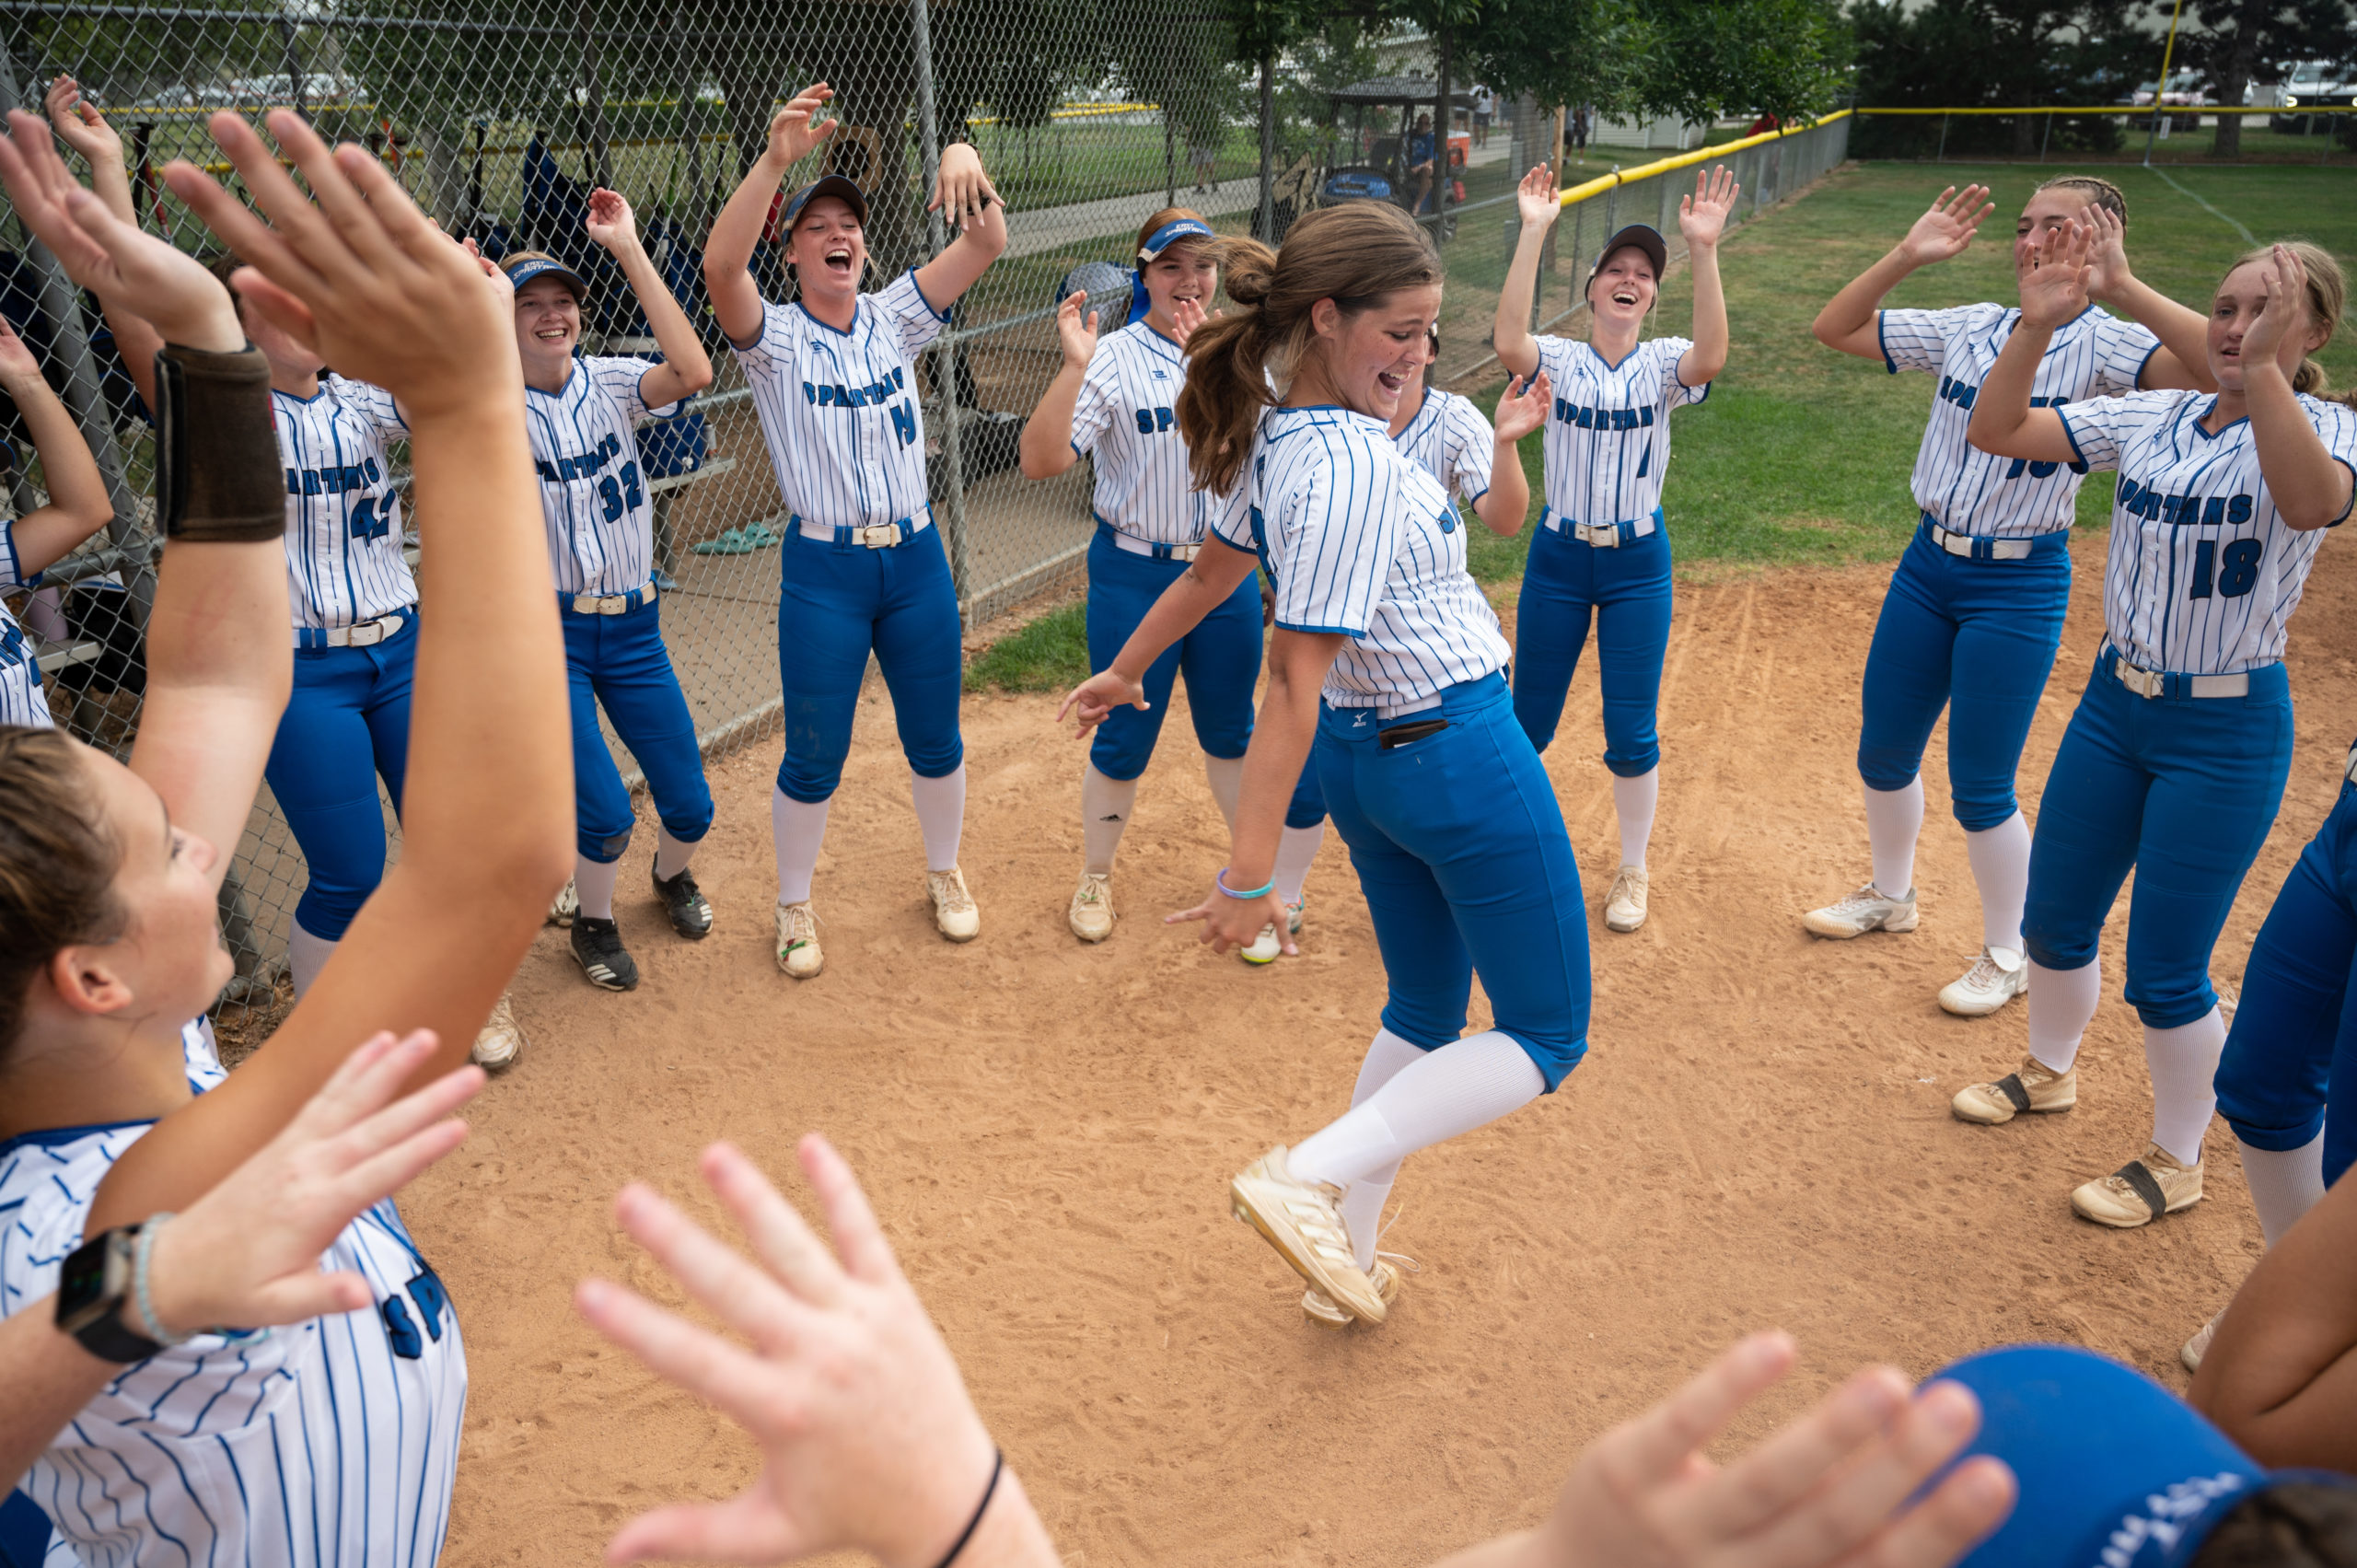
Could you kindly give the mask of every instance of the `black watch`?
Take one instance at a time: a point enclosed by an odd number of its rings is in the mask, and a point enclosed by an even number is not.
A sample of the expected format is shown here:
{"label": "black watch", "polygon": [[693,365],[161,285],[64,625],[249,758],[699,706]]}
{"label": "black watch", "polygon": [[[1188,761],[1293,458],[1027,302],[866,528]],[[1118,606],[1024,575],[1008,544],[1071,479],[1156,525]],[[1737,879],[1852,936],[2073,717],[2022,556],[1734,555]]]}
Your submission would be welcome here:
{"label": "black watch", "polygon": [[68,1256],[61,1271],[56,1294],[55,1320],[59,1330],[73,1336],[93,1355],[118,1364],[136,1363],[158,1353],[165,1346],[127,1326],[124,1314],[134,1291],[135,1253],[141,1225],[119,1226],[88,1240]]}

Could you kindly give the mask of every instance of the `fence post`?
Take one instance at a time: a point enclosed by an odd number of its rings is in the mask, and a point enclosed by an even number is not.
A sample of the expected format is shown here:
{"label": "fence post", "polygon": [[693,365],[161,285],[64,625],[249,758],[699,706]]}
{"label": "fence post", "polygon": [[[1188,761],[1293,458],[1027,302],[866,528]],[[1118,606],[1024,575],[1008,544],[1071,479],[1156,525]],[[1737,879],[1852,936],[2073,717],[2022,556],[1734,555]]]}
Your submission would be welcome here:
{"label": "fence post", "polygon": [[1167,195],[1166,207],[1176,207],[1175,140],[1175,131],[1169,107],[1167,103],[1162,106],[1162,118],[1164,133]]}
{"label": "fence post", "polygon": [[1274,127],[1272,59],[1264,55],[1259,68],[1260,118],[1260,173],[1259,237],[1273,250],[1278,242],[1273,231]]}
{"label": "fence post", "polygon": [[1938,147],[1935,153],[1935,162],[1944,161],[1945,143],[1948,129],[1950,115],[1943,112]]}
{"label": "fence post", "polygon": [[578,29],[584,83],[588,172],[597,186],[611,188],[613,179],[602,106],[602,93],[598,79],[598,58],[588,20],[588,13],[585,7]]}
{"label": "fence post", "polygon": [[293,108],[298,115],[308,118],[307,84],[297,51],[297,34],[296,24],[291,16],[281,16],[280,27],[284,61],[289,78]]}
{"label": "fence post", "polygon": [[1434,244],[1443,244],[1447,235],[1446,213],[1453,173],[1452,158],[1453,103],[1451,82],[1453,32],[1445,23],[1439,28],[1436,67],[1437,71],[1434,125],[1435,133],[1434,184]]}
{"label": "fence post", "polygon": [[[942,443],[944,459],[949,470],[944,494],[947,514],[945,526],[954,592],[964,609],[970,584],[969,540],[965,503],[958,366],[958,340],[954,309],[951,327],[935,344],[935,385],[943,389]],[[923,190],[928,202],[938,178],[940,145],[930,38],[928,0],[910,0],[910,17],[916,78],[916,102]],[[935,255],[946,245],[942,213],[933,209],[926,214],[927,245]]]}

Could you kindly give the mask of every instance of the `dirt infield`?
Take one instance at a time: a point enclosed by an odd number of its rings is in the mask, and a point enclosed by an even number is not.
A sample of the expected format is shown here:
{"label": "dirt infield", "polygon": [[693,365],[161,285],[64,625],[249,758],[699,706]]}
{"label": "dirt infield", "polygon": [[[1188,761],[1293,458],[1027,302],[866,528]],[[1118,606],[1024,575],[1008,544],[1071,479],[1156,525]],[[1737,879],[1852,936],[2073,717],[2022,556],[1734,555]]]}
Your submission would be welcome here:
{"label": "dirt infield", "polygon": [[[1978,912],[1934,739],[1918,933],[1835,945],[1805,936],[1797,915],[1864,878],[1866,848],[1853,762],[1857,678],[1887,570],[1762,575],[1679,589],[1663,699],[1664,780],[1649,926],[1621,938],[1593,918],[1615,848],[1592,658],[1582,669],[1550,764],[1580,854],[1596,942],[1593,1051],[1559,1095],[1408,1163],[1387,1244],[1422,1260],[1387,1327],[1339,1334],[1304,1324],[1295,1278],[1225,1208],[1224,1179],[1271,1143],[1307,1132],[1341,1110],[1384,990],[1365,911],[1336,840],[1312,873],[1306,954],[1263,971],[1210,957],[1156,918],[1194,900],[1225,847],[1190,744],[1167,745],[1150,773],[1115,883],[1124,923],[1102,948],[1074,944],[1062,920],[1078,863],[1077,749],[1051,726],[1048,699],[983,697],[966,709],[973,783],[965,865],[984,916],[982,939],[953,948],[930,930],[916,829],[881,691],[868,697],[817,886],[830,968],[800,987],[778,975],[769,952],[771,741],[718,767],[719,822],[697,865],[719,920],[701,947],[671,939],[645,889],[651,830],[632,852],[618,910],[647,981],[625,998],[592,992],[550,932],[516,982],[531,1052],[476,1109],[474,1139],[404,1200],[405,1214],[460,1307],[473,1376],[449,1561],[579,1564],[628,1513],[671,1497],[726,1494],[751,1475],[750,1446],[578,1325],[567,1292],[589,1270],[663,1289],[610,1223],[610,1197],[631,1176],[687,1195],[695,1148],[726,1134],[781,1173],[802,1130],[824,1129],[849,1155],[1072,1564],[1413,1564],[1536,1516],[1581,1443],[1655,1399],[1743,1330],[1777,1323],[1802,1338],[1804,1367],[1747,1430],[1781,1416],[1860,1361],[1885,1357],[1918,1374],[1993,1342],[2065,1339],[2120,1355],[2180,1388],[2175,1347],[2227,1297],[2260,1249],[2228,1133],[2212,1125],[2208,1202],[2142,1232],[2105,1232],[2071,1217],[2067,1190],[2140,1151],[2149,1102],[2134,1016],[2119,999],[2122,921],[2107,933],[2107,999],[2087,1043],[2078,1111],[1994,1130],[1951,1121],[1951,1092],[2019,1059],[2025,1014],[1959,1021],[1933,1002],[1978,947]],[[2299,746],[2282,817],[2222,942],[2216,972],[2234,978],[2276,887],[2330,804],[2357,714],[2357,563],[2327,548],[2291,639]],[[2023,771],[2040,782],[2099,642],[2100,539],[2083,541],[2067,643]]]}

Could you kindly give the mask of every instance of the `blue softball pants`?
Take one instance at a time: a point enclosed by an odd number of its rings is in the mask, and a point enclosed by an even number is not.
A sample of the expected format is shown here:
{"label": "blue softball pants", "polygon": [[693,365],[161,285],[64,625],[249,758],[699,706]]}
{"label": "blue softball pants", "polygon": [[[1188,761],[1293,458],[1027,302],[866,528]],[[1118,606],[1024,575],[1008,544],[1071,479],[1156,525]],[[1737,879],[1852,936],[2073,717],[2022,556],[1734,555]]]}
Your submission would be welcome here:
{"label": "blue softball pants", "polygon": [[1552,741],[1593,616],[1596,627],[1608,771],[1620,777],[1640,777],[1658,766],[1657,702],[1672,614],[1672,555],[1666,527],[1657,511],[1653,533],[1615,546],[1600,549],[1577,539],[1558,514],[1543,510],[1529,550],[1519,600],[1513,675],[1513,711],[1534,749],[1542,752]]}
{"label": "blue softball pants", "polygon": [[2357,962],[2357,784],[2344,783],[2335,807],[2295,864],[2259,932],[2246,970],[2242,996],[2215,1079],[2220,1108],[2240,1140],[2252,1147],[2281,1152],[2302,1147],[2324,1132],[2323,1174],[2328,1187],[2357,1159],[2357,988],[2351,983]]}
{"label": "blue softball pants", "polygon": [[[1383,722],[1368,708],[1322,707],[1313,757],[1336,826],[1348,847],[1373,919],[1390,991],[1380,1019],[1392,1033],[1428,1051],[1455,1041],[1464,1030],[1472,976],[1479,971],[1498,1029],[1515,1040],[1538,1066],[1550,1093],[1585,1053],[1591,996],[1585,914],[1577,868],[1551,783],[1514,715],[1507,682],[1496,673],[1446,689],[1439,707]],[[1386,750],[1378,743],[1382,729],[1436,717],[1449,725],[1434,735]]]}
{"label": "blue softball pants", "polygon": [[922,778],[946,777],[964,761],[958,708],[963,675],[959,608],[937,528],[927,527],[891,548],[870,549],[852,542],[850,528],[838,528],[833,542],[811,539],[789,524],[783,545],[779,641],[786,743],[776,784],[788,797],[809,804],[824,802],[836,791],[849,749],[858,695],[872,649],[893,702],[898,736],[911,770]]}
{"label": "blue softball pants", "polygon": [[1867,788],[1898,791],[1916,779],[1926,743],[1945,706],[1949,711],[1948,765],[1954,815],[1968,832],[1992,830],[2016,814],[2015,775],[2022,751],[2060,645],[2072,578],[2067,530],[2035,537],[2027,559],[1991,560],[1980,540],[1973,559],[1950,554],[1933,542],[1927,515],[1896,571],[1879,614],[1864,675],[1858,769]]}
{"label": "blue softball pants", "polygon": [[560,616],[566,655],[575,782],[577,850],[584,858],[602,864],[618,860],[631,842],[635,813],[597,717],[599,703],[642,770],[662,826],[676,839],[693,843],[708,833],[714,813],[691,714],[661,636],[659,600],[654,598],[621,615],[583,614],[572,610],[569,596],[560,596]]}
{"label": "blue softball pants", "polygon": [[265,778],[306,861],[308,881],[294,912],[301,928],[322,940],[338,941],[383,876],[388,844],[377,780],[380,777],[398,814],[404,786],[417,633],[415,608],[401,610],[408,625],[392,638],[368,646],[297,648],[293,655],[293,685],[265,766]]}
{"label": "blue softball pants", "polygon": [[2244,878],[2271,827],[2285,786],[2293,741],[2293,712],[2282,665],[2252,670],[2245,697],[2197,698],[2182,693],[2187,677],[2170,674],[2165,695],[2146,699],[2117,680],[2118,654],[2105,646],[2044,784],[2033,838],[2023,935],[2029,958],[2049,970],[2074,970],[2094,961],[2107,915],[2131,867],[2135,872],[2127,945],[2126,997],[2150,1028],[2179,1028],[2205,1016],[2217,1003],[2208,972],[2212,948]]}
{"label": "blue softball pants", "polygon": [[[1194,729],[1201,748],[1213,758],[1234,759],[1245,754],[1254,720],[1253,695],[1262,655],[1262,621],[1256,578],[1248,576],[1187,635],[1154,661],[1143,679],[1149,708],[1118,707],[1098,726],[1090,750],[1090,763],[1108,779],[1125,781],[1139,777],[1152,756],[1178,676],[1184,674]],[[1163,591],[1186,572],[1189,563],[1135,554],[1117,548],[1108,528],[1100,527],[1089,548],[1086,631],[1092,668],[1107,669]]]}

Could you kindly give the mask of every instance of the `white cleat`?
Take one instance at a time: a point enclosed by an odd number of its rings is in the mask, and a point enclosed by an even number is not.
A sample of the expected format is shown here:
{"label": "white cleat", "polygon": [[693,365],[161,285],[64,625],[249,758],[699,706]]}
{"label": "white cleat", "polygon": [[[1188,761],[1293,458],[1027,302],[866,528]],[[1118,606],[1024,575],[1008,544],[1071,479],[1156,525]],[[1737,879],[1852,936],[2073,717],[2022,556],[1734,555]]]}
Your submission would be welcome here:
{"label": "white cleat", "polygon": [[1624,864],[1620,866],[1610,886],[1604,907],[1605,922],[1608,929],[1620,933],[1632,933],[1643,926],[1648,912],[1649,877],[1646,869]]}
{"label": "white cleat", "polygon": [[2212,1342],[2225,1309],[2222,1308],[2204,1326],[2187,1341],[2180,1350],[2179,1360],[2189,1373],[2197,1373]]}
{"label": "white cleat", "polygon": [[1282,940],[1275,923],[1264,925],[1252,943],[1238,949],[1238,955],[1244,961],[1256,965],[1268,965],[1282,955]]}
{"label": "white cleat", "polygon": [[959,943],[969,942],[980,934],[979,910],[968,889],[960,869],[953,867],[946,871],[927,871],[925,888],[934,906],[937,928],[949,940]]}
{"label": "white cleat", "polygon": [[1082,941],[1093,944],[1104,941],[1113,933],[1116,917],[1109,891],[1109,874],[1084,872],[1068,909],[1068,925],[1074,935]]}
{"label": "white cleat", "polygon": [[491,1073],[500,1072],[511,1066],[519,1056],[525,1044],[525,1039],[514,1016],[510,997],[504,992],[498,999],[471,1048],[470,1058],[473,1063]]}
{"label": "white cleat", "polygon": [[817,919],[811,902],[806,900],[792,904],[780,904],[775,907],[775,956],[780,970],[797,980],[816,977],[823,969],[824,958],[819,938]]}
{"label": "white cleat", "polygon": [[570,929],[579,912],[579,900],[574,880],[569,879],[553,900],[545,923],[560,928]]}
{"label": "white cleat", "polygon": [[1968,1017],[1987,1016],[1998,1011],[2010,1000],[2026,993],[2027,981],[2026,958],[2022,953],[2001,947],[1984,947],[1968,972],[1942,989],[1937,997],[1940,1007],[1953,1015]]}
{"label": "white cleat", "polygon": [[1885,894],[1870,882],[1834,904],[1809,912],[1804,918],[1804,926],[1813,934],[1834,939],[1850,939],[1876,929],[1898,934],[1914,931],[1920,916],[1913,889],[1897,899]]}

